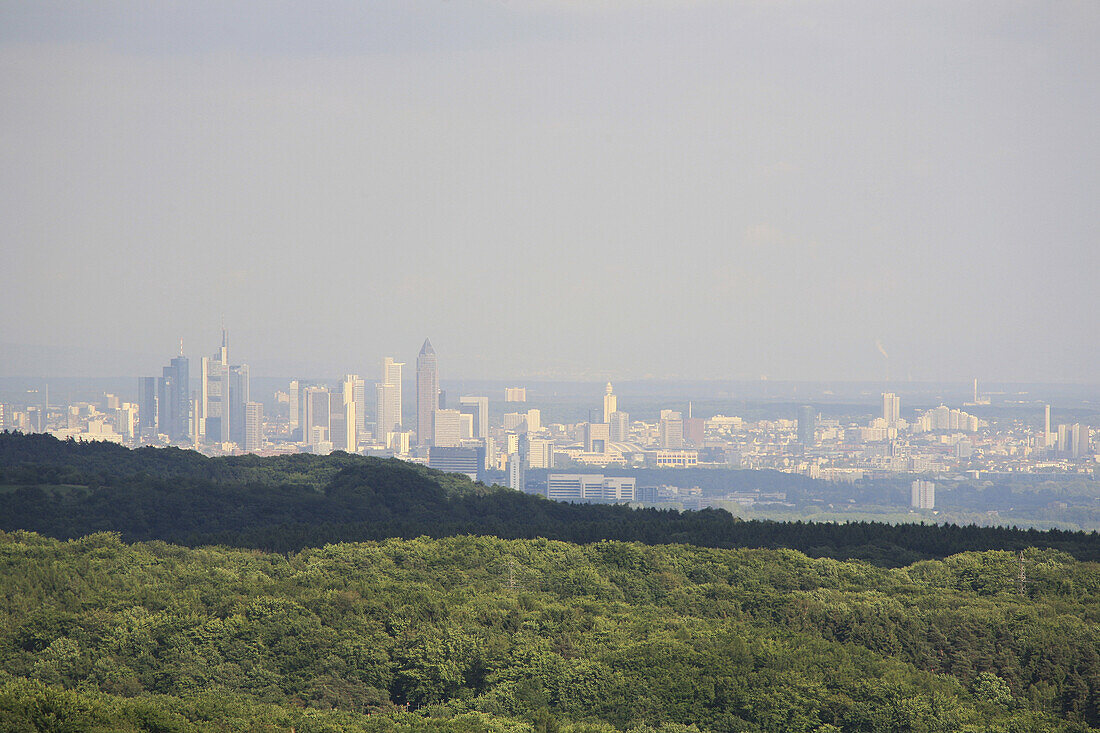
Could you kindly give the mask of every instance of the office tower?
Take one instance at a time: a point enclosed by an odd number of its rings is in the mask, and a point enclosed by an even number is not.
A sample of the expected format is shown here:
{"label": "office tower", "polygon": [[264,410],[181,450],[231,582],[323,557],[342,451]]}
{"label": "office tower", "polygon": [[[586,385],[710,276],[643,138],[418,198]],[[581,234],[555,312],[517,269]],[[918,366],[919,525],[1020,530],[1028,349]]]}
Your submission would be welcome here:
{"label": "office tower", "polygon": [[608,423],[584,423],[584,435],[585,451],[589,453],[606,453],[608,449],[610,440],[610,427]]}
{"label": "office tower", "polygon": [[529,468],[554,468],[553,453],[553,445],[551,441],[547,439],[529,438],[527,445],[527,464]]}
{"label": "office tower", "polygon": [[610,414],[610,440],[613,442],[626,442],[629,437],[629,415],[625,412],[616,410]]}
{"label": "office tower", "polygon": [[329,393],[329,440],[333,443],[333,450],[340,450],[353,453],[357,451],[356,408],[354,397],[354,383],[345,380],[341,389]]}
{"label": "office tower", "polygon": [[224,443],[229,441],[229,373],[227,332],[223,329],[222,346],[213,356],[203,358],[201,363],[202,417],[202,431],[206,441],[214,443]]}
{"label": "office tower", "polygon": [[250,399],[250,372],[247,364],[229,366],[228,378],[229,388],[229,440],[239,446],[243,446],[245,439],[245,420],[246,406]]}
{"label": "office tower", "polygon": [[292,435],[300,429],[300,380],[292,380],[289,385],[288,394],[289,425]]}
{"label": "office tower", "polygon": [[1089,425],[1075,424],[1074,441],[1074,447],[1073,458],[1085,458],[1091,454],[1091,431]]}
{"label": "office tower", "polygon": [[117,432],[121,434],[125,439],[129,440],[134,439],[137,422],[137,408],[136,404],[128,403],[121,403],[115,411]]}
{"label": "office tower", "polygon": [[975,405],[979,403],[979,396],[978,381],[976,377],[973,381],[973,402]]}
{"label": "office tower", "polygon": [[684,441],[683,436],[683,421],[681,412],[670,410],[661,410],[658,428],[660,447],[664,449],[678,449],[683,448]]}
{"label": "office tower", "polygon": [[935,495],[935,483],[918,479],[913,481],[911,485],[911,506],[918,509],[929,510],[934,509]]}
{"label": "office tower", "polygon": [[1051,408],[1049,404],[1046,404],[1044,411],[1044,447],[1049,447],[1052,441],[1051,426]]}
{"label": "office tower", "polygon": [[613,392],[613,386],[609,380],[605,388],[605,394],[603,400],[603,423],[611,423],[611,414],[617,410],[617,399]]}
{"label": "office tower", "polygon": [[171,403],[170,395],[174,389],[173,378],[168,372],[168,368],[165,366],[164,371],[165,375],[157,379],[157,397],[156,401],[157,411],[156,422],[158,435],[165,434],[171,424],[171,411],[170,407]]}
{"label": "office tower", "polygon": [[402,423],[402,369],[404,363],[394,361],[390,356],[383,359],[381,380],[376,386],[376,410],[375,439],[377,443],[387,444],[387,436],[391,433],[400,431]]}
{"label": "office tower", "polygon": [[816,411],[813,406],[808,405],[804,405],[798,408],[797,419],[797,432],[798,442],[807,447],[813,446],[816,441]]}
{"label": "office tower", "polygon": [[141,377],[139,381],[138,404],[138,432],[142,438],[147,438],[157,434],[157,377]]}
{"label": "office tower", "polygon": [[443,409],[434,411],[433,417],[432,445],[443,447],[456,447],[461,445],[461,414],[458,410],[450,409]]}
{"label": "office tower", "polygon": [[366,398],[366,382],[356,374],[349,374],[344,377],[343,387],[345,400],[349,400],[354,403],[355,417],[353,428],[356,434],[356,443],[365,430]]}
{"label": "office tower", "polygon": [[528,432],[537,432],[541,430],[541,410],[534,408],[527,410],[526,417],[526,428]]}
{"label": "office tower", "polygon": [[505,402],[526,402],[526,387],[510,387],[505,389],[504,394]]}
{"label": "office tower", "polygon": [[303,442],[314,447],[318,446],[322,443],[331,443],[331,397],[328,388],[321,386],[308,386],[303,389],[301,398],[302,412],[301,426]]}
{"label": "office tower", "polygon": [[516,431],[525,429],[527,422],[527,415],[524,413],[505,413],[502,418],[504,431]]}
{"label": "office tower", "polygon": [[418,444],[422,446],[429,446],[433,444],[433,426],[434,414],[439,408],[439,382],[437,357],[429,340],[425,339],[417,359],[417,434]]}
{"label": "office tower", "polygon": [[900,416],[900,400],[899,396],[893,393],[882,393],[883,405],[883,419],[885,420],[887,428],[896,427]]}
{"label": "office tower", "polygon": [[250,401],[246,403],[245,412],[245,435],[242,448],[246,451],[255,451],[260,450],[263,446],[263,407],[261,403]]}
{"label": "office tower", "polygon": [[460,434],[462,440],[475,439],[475,433],[474,428],[475,422],[475,415],[465,409],[460,409]]}
{"label": "office tower", "polygon": [[[190,434],[189,367],[188,359],[182,355],[171,359],[168,366],[163,367],[161,377],[156,380],[156,400],[155,411],[149,412],[150,423],[155,423],[155,432],[166,435],[171,441],[185,442]],[[146,403],[150,402],[148,393],[149,385],[147,381],[142,385],[142,394],[139,394],[139,400]],[[153,429],[153,424],[146,428],[146,419],[142,417],[142,430]]]}
{"label": "office tower", "polygon": [[523,461],[519,453],[509,456],[506,464],[507,482],[508,487],[517,491],[524,491],[525,487]]}
{"label": "office tower", "polygon": [[489,428],[488,421],[488,397],[482,396],[467,395],[459,397],[459,410],[464,413],[472,414],[474,423],[474,430],[473,437],[481,438],[483,439],[488,437]]}

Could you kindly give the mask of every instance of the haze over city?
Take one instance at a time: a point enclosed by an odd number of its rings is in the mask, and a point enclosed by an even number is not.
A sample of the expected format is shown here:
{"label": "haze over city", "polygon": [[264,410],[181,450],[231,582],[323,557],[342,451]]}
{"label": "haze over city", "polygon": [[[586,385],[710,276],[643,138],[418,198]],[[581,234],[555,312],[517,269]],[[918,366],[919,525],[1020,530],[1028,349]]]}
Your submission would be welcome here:
{"label": "haze over city", "polygon": [[413,355],[426,335],[447,355],[446,378],[774,379],[1096,381],[1097,243],[1100,146],[1096,140],[1100,6],[1095,3],[694,3],[499,3],[431,2],[269,4],[208,2],[167,5],[0,4],[0,236],[4,243],[0,282],[0,376],[132,376],[153,373],[183,344],[192,356],[210,351],[224,322],[234,334],[234,350],[262,376],[366,374],[385,354]]}

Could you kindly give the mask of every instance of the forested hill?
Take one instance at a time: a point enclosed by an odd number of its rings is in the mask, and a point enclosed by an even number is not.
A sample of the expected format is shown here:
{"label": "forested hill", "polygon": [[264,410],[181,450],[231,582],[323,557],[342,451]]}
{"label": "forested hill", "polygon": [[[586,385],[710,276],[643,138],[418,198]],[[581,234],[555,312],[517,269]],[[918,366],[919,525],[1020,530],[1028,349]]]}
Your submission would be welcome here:
{"label": "forested hill", "polygon": [[49,436],[0,433],[0,530],[30,530],[67,540],[100,531],[117,531],[128,541],[163,540],[186,545],[221,544],[284,552],[336,542],[374,540],[392,537],[491,535],[513,539],[544,537],[583,544],[608,539],[652,544],[685,543],[708,547],[792,548],[816,557],[861,558],[885,567],[976,550],[1016,550],[1032,547],[1055,547],[1083,560],[1100,561],[1100,536],[1096,533],[915,525],[743,522],[720,510],[693,512],[558,503],[496,487],[486,487],[455,474],[445,474],[401,461],[348,455],[208,458],[187,450],[146,448],[131,450],[110,444],[63,442]]}
{"label": "forested hill", "polygon": [[157,542],[127,546],[109,533],[63,542],[24,532],[0,535],[0,731],[257,731],[309,733],[813,733],[1086,732],[1100,722],[1100,567],[1052,550],[1025,551],[1026,584],[1017,586],[1018,557],[1011,552],[970,553],[893,570],[818,558],[787,550],[731,550],[605,542],[581,546],[549,541],[462,537],[332,545],[287,555],[221,548],[188,549]]}

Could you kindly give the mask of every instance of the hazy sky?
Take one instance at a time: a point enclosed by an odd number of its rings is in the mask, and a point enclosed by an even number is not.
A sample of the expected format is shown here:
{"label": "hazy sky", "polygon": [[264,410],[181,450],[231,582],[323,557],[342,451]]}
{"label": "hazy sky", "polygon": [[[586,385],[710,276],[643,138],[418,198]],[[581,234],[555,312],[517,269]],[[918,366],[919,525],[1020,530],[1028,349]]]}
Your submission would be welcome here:
{"label": "hazy sky", "polygon": [[376,374],[384,354],[412,362],[425,335],[433,339],[445,378],[644,377],[818,379],[955,379],[1100,381],[1100,2],[1034,2],[490,2],[48,2],[0,2],[0,375],[73,374],[82,358],[97,374],[151,374],[184,343],[193,359],[216,349],[223,318],[232,333],[232,355],[262,375]]}

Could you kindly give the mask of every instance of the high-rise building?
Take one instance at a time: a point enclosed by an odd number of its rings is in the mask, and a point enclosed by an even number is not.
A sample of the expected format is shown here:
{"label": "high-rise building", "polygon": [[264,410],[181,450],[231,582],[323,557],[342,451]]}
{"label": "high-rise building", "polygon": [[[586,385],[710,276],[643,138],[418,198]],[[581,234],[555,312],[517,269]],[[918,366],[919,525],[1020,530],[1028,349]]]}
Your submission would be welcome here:
{"label": "high-rise building", "polygon": [[625,412],[616,410],[610,414],[610,440],[613,442],[626,442],[629,437],[629,415]]}
{"label": "high-rise building", "polygon": [[[161,377],[156,380],[156,401],[155,412],[151,410],[149,416],[155,423],[155,430],[176,442],[186,442],[190,433],[189,363],[187,358],[181,355],[170,360],[169,365],[163,368]],[[142,385],[143,394],[139,395],[139,402],[148,402],[149,395],[145,394],[149,386],[147,382]],[[154,426],[146,423],[146,418],[142,416],[142,432]]]}
{"label": "high-rise building", "polygon": [[505,413],[502,418],[503,428],[507,431],[514,431],[525,430],[527,425],[527,415],[524,413]]}
{"label": "high-rise building", "polygon": [[340,390],[329,393],[329,439],[333,445],[333,449],[353,453],[358,451],[356,421],[356,404],[354,400],[354,381],[345,379]]}
{"label": "high-rise building", "polygon": [[682,412],[670,410],[661,410],[658,431],[659,446],[663,449],[678,449],[683,448],[684,442]]}
{"label": "high-rise building", "polygon": [[810,405],[804,405],[798,408],[797,419],[797,430],[798,442],[807,447],[813,446],[816,441],[816,426],[817,416],[815,408]]}
{"label": "high-rise building", "polygon": [[488,397],[482,396],[467,395],[459,397],[459,410],[464,413],[469,414],[473,417],[473,437],[482,438],[487,438],[489,433],[488,416]]}
{"label": "high-rise building", "polygon": [[444,409],[433,412],[433,445],[443,447],[456,447],[461,445],[461,414],[458,410],[450,409]]}
{"label": "high-rise building", "polygon": [[381,380],[376,386],[376,408],[375,441],[386,445],[388,435],[401,430],[403,420],[402,415],[402,370],[404,363],[395,361],[392,357],[387,357],[383,360]]}
{"label": "high-rise building", "polygon": [[541,423],[541,411],[536,408],[532,408],[527,411],[525,420],[526,424],[526,428],[528,432],[535,433],[539,432],[542,428]]}
{"label": "high-rise building", "polygon": [[355,374],[345,375],[343,388],[345,395],[345,400],[349,400],[354,403],[355,414],[353,427],[355,432],[357,443],[365,430],[366,406],[366,381]]}
{"label": "high-rise building", "polygon": [[260,450],[263,446],[263,405],[258,402],[250,401],[246,404],[245,411],[245,434],[243,446],[244,451],[255,451]]}
{"label": "high-rise building", "polygon": [[149,438],[157,433],[157,377],[141,377],[139,381],[138,404],[138,433],[143,438]]}
{"label": "high-rise building", "polygon": [[911,485],[911,506],[918,509],[929,510],[934,509],[935,497],[935,483],[918,479],[913,481]]}
{"label": "high-rise building", "polygon": [[315,447],[323,443],[331,443],[331,400],[329,388],[321,386],[308,386],[303,388],[300,398],[300,404],[302,408],[301,425],[303,442]]}
{"label": "high-rise building", "polygon": [[589,453],[607,453],[610,441],[610,427],[608,423],[584,423],[584,435],[585,451]]}
{"label": "high-rise building", "polygon": [[250,371],[247,364],[230,366],[228,371],[229,399],[229,440],[242,447],[245,440],[245,424],[246,406],[250,399]]}
{"label": "high-rise building", "polygon": [[429,446],[433,444],[433,427],[434,415],[439,407],[439,392],[440,394],[437,357],[429,340],[425,339],[417,359],[417,434],[418,444],[422,446]]}
{"label": "high-rise building", "polygon": [[300,409],[299,405],[300,391],[300,380],[292,380],[289,385],[288,392],[289,425],[292,436],[300,429]]}
{"label": "high-rise building", "polygon": [[615,394],[614,396],[612,383],[609,381],[605,388],[605,394],[603,400],[603,418],[602,422],[610,424],[611,420],[611,414],[617,410],[617,398]]}
{"label": "high-rise building", "polygon": [[527,464],[529,468],[554,468],[554,461],[553,442],[547,439],[539,439],[533,438],[529,440],[527,448]]}
{"label": "high-rise building", "polygon": [[506,465],[507,483],[509,488],[518,491],[524,491],[525,487],[523,461],[519,453],[509,455]]}
{"label": "high-rise building", "polygon": [[900,400],[899,396],[893,393],[882,393],[883,405],[883,417],[887,428],[897,427],[900,416]]}
{"label": "high-rise building", "polygon": [[221,348],[212,356],[203,358],[201,364],[201,397],[202,415],[201,428],[207,442],[224,443],[229,441],[230,411],[228,344],[227,332],[223,328]]}
{"label": "high-rise building", "polygon": [[509,387],[505,389],[504,394],[505,402],[526,402],[527,400],[525,387]]}

